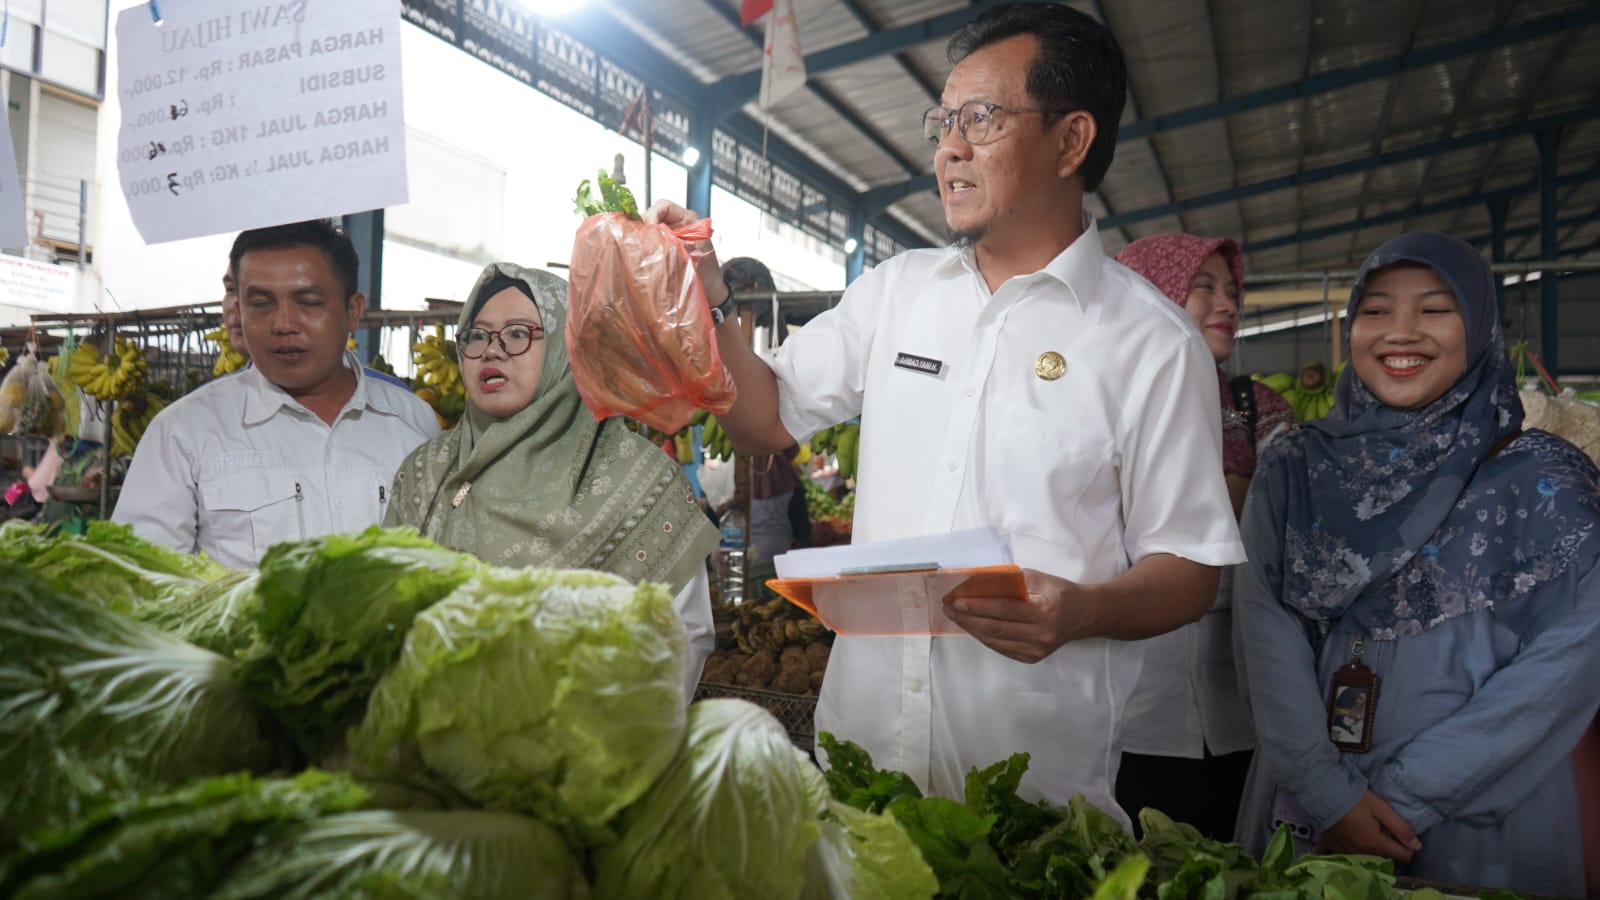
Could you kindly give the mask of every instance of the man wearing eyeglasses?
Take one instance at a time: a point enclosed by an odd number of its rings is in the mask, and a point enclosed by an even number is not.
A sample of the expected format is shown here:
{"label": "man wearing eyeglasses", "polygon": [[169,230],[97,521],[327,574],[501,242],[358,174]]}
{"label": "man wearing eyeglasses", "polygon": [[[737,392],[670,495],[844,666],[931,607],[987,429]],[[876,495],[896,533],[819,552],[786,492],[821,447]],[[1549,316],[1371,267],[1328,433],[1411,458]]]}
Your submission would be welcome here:
{"label": "man wearing eyeglasses", "polygon": [[113,518],[132,526],[141,537],[184,552],[204,552],[229,568],[253,568],[270,545],[334,532],[359,530],[382,521],[392,476],[409,451],[440,431],[431,409],[402,386],[369,376],[345,345],[365,310],[365,297],[355,288],[358,259],[350,239],[325,220],[244,231],[229,254],[244,341],[251,351],[252,367],[202,386],[158,414],[139,443]]}
{"label": "man wearing eyeglasses", "polygon": [[[1108,258],[1082,200],[1110,166],[1126,89],[1123,57],[1108,29],[1065,5],[1007,5],[986,11],[949,42],[953,68],[938,106],[923,115],[953,246],[910,251],[884,263],[852,284],[841,303],[792,336],[769,367],[749,351],[736,325],[719,325],[719,347],[738,384],[738,401],[720,422],[744,453],[772,453],[828,425],[860,414],[862,427],[854,540],[865,543],[991,525],[1007,534],[1030,591],[1027,600],[952,594],[944,606],[971,637],[838,637],[816,711],[816,728],[862,744],[880,766],[907,771],[925,791],[960,798],[965,774],[1022,750],[1032,754],[1023,792],[1062,804],[1078,793],[1126,822],[1113,800],[1122,711],[1143,666],[1139,640],[1196,620],[1212,604],[1220,566],[1244,560],[1221,472],[1217,382],[1207,347],[1185,315],[1142,279]],[[701,263],[713,304],[724,300],[713,260]],[[694,215],[660,206],[651,215],[671,223]]]}

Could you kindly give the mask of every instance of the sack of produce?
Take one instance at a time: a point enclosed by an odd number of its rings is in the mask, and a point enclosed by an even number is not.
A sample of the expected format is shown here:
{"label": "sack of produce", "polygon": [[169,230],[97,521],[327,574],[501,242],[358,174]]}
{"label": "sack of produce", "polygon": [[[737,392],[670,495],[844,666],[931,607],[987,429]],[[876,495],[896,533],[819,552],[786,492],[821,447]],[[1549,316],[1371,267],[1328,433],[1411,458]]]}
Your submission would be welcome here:
{"label": "sack of produce", "polygon": [[599,419],[623,414],[669,435],[682,430],[698,407],[720,414],[732,407],[735,395],[733,380],[720,357],[706,296],[695,269],[697,257],[688,244],[711,237],[709,219],[678,230],[643,223],[628,191],[601,171],[598,182],[602,200],[593,199],[588,180],[579,185],[577,211],[587,216],[577,232],[572,253],[565,339],[574,381],[584,402]]}
{"label": "sack of produce", "polygon": [[52,437],[65,427],[64,398],[46,369],[29,348],[19,359],[17,363],[0,384],[0,433]]}

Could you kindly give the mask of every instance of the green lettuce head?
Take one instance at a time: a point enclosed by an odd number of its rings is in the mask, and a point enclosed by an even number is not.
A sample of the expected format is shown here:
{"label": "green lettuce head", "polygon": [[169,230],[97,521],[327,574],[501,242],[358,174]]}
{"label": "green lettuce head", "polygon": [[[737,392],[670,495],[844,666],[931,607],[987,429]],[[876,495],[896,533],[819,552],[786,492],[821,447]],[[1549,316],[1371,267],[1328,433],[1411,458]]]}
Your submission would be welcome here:
{"label": "green lettuce head", "polygon": [[607,822],[645,791],[673,758],[681,742],[685,717],[681,678],[687,638],[665,589],[649,583],[635,587],[619,577],[596,572],[492,569],[415,618],[398,662],[376,687],[361,725],[351,734],[351,748],[364,763],[382,769],[392,748],[400,747],[399,757],[419,757],[428,769],[483,806],[532,814],[584,842],[605,840]]}
{"label": "green lettuce head", "polygon": [[697,702],[689,709],[686,744],[660,780],[620,819],[620,840],[597,855],[595,897],[608,900],[650,897],[656,900],[735,900],[759,897],[765,900],[797,900],[807,888],[807,857],[823,830],[820,818],[828,800],[828,789],[820,771],[791,742],[784,727],[764,709],[742,700],[720,699]]}
{"label": "green lettuce head", "polygon": [[163,605],[227,574],[227,570],[203,555],[183,554],[138,538],[128,526],[102,521],[91,522],[84,535],[48,536],[43,530],[9,522],[0,534],[0,557],[16,561],[47,581],[56,589],[121,612],[137,614],[143,608]]}
{"label": "green lettuce head", "polygon": [[239,690],[232,661],[88,601],[60,593],[14,564],[0,559],[0,855],[21,832],[75,815],[84,801],[117,788],[143,789],[174,784],[194,777],[239,771],[270,771],[297,761],[288,741],[276,731],[270,717]]}
{"label": "green lettuce head", "polygon": [[532,818],[509,813],[474,810],[407,812],[372,810],[325,816],[247,857],[210,895],[211,900],[243,900],[384,897],[472,898],[476,900],[566,900],[587,897],[587,887],[577,861],[554,829]]}
{"label": "green lettuce head", "polygon": [[408,529],[372,528],[359,533],[326,535],[315,539],[275,545],[263,556],[248,623],[256,632],[254,644],[239,653],[238,679],[246,691],[276,712],[308,757],[318,758],[336,745],[346,729],[358,722],[368,694],[398,655],[414,616],[451,592],[482,568],[475,558],[450,551]]}

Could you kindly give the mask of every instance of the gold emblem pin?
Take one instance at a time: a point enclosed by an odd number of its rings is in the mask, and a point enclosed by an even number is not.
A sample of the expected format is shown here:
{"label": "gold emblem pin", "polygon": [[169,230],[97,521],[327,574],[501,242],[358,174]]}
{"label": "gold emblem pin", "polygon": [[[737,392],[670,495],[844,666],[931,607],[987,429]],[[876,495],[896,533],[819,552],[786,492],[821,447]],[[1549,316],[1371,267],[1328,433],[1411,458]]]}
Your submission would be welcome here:
{"label": "gold emblem pin", "polygon": [[1058,379],[1064,374],[1066,366],[1064,357],[1060,353],[1053,351],[1048,351],[1041,354],[1036,361],[1035,373],[1041,380],[1052,381]]}

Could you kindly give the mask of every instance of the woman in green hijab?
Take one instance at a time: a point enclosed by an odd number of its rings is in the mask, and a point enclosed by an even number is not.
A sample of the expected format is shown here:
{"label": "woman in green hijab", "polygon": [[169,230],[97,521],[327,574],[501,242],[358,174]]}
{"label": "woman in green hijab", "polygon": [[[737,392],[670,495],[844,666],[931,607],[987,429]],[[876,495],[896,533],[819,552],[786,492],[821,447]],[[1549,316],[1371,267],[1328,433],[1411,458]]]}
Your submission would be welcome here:
{"label": "woman in green hijab", "polygon": [[555,275],[498,262],[484,269],[462,310],[456,334],[468,404],[460,425],[413,450],[396,474],[384,525],[408,525],[441,544],[501,566],[596,569],[636,581],[664,582],[676,593],[675,606],[685,625],[690,649],[685,685],[689,697],[714,644],[705,561],[718,535],[696,504],[691,486],[678,465],[646,440],[628,431],[618,418],[597,422],[581,401],[572,378],[563,336],[566,312],[566,283]]}

